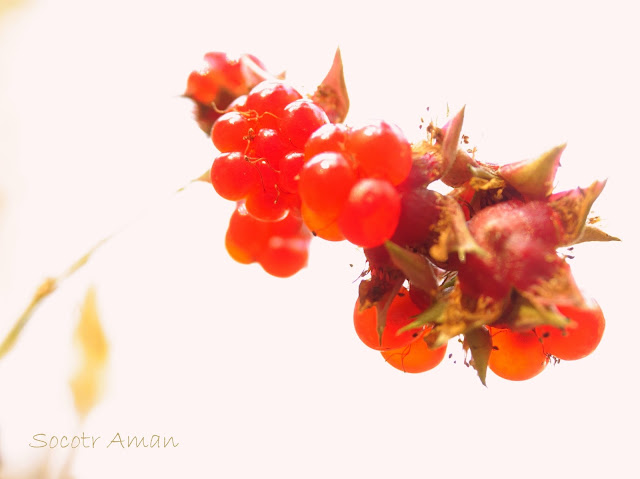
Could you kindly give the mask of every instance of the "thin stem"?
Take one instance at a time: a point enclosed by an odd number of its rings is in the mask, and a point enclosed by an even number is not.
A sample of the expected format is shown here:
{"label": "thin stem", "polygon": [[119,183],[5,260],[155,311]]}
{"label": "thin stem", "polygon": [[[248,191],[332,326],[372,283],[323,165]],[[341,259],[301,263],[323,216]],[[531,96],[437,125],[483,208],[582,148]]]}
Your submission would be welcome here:
{"label": "thin stem", "polygon": [[[130,223],[100,240],[95,244],[83,255],[74,262],[62,273],[59,276],[46,278],[37,288],[30,302],[22,313],[18,318],[9,332],[0,345],[0,359],[4,357],[13,348],[25,326],[41,302],[57,290],[65,280],[81,269],[89,260],[95,252],[116,236],[128,228],[132,224]],[[209,171],[190,181],[186,184],[175,191],[173,195],[177,194],[183,191],[190,185],[198,181],[209,182]]]}

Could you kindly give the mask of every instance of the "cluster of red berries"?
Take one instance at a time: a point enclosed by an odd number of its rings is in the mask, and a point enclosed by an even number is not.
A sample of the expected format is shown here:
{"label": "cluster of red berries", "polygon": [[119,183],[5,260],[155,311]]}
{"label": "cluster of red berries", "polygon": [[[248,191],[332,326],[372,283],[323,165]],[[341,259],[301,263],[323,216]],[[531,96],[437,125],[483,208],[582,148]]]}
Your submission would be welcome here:
{"label": "cluster of red berries", "polygon": [[201,129],[208,134],[212,126],[221,115],[221,111],[227,108],[235,98],[245,94],[254,86],[267,77],[263,63],[253,55],[245,54],[236,58],[228,56],[225,52],[210,52],[204,55],[202,66],[191,72],[188,78],[186,90],[184,96],[191,99],[194,103],[194,116]]}
{"label": "cluster of red berries", "polygon": [[[355,330],[368,347],[381,352],[387,363],[406,372],[424,372],[436,366],[444,359],[449,339],[459,337],[483,383],[488,368],[501,377],[513,380],[529,379],[542,371],[551,358],[571,360],[583,358],[597,348],[604,330],[604,316],[596,303],[583,297],[574,282],[567,260],[556,249],[583,241],[616,239],[586,223],[589,210],[605,184],[599,181],[588,187],[553,194],[552,187],[564,144],[536,158],[501,166],[479,162],[459,146],[464,109],[441,128],[429,124],[426,140],[411,145],[398,126],[378,120],[354,128],[341,123],[349,106],[339,54],[330,72],[314,94],[306,98],[287,82],[272,78],[254,56],[244,56],[233,65],[236,81],[230,82],[232,68],[226,56],[211,53],[208,58],[227,59],[211,66],[205,76],[195,72],[189,78],[187,95],[218,114],[208,133],[219,153],[211,166],[209,180],[219,195],[237,203],[226,234],[226,249],[235,260],[245,264],[257,262],[270,274],[285,278],[306,266],[311,235],[332,241],[346,240],[365,249],[369,277],[362,280],[354,312]],[[451,188],[448,194],[440,194],[429,187],[438,180]],[[219,104],[221,90],[226,101]]]}

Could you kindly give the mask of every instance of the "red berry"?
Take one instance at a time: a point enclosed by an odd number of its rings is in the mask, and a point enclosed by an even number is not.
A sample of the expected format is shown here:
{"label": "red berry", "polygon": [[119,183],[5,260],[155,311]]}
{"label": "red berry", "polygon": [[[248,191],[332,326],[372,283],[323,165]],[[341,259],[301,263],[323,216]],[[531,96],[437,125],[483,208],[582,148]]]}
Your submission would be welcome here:
{"label": "red berry", "polygon": [[297,236],[284,238],[285,237],[276,236],[270,238],[264,251],[258,260],[260,264],[266,272],[274,276],[284,278],[292,276],[307,265],[308,255],[309,239],[304,237]]}
{"label": "red berry", "polygon": [[264,127],[277,129],[284,110],[288,104],[303,97],[293,87],[281,81],[265,81],[257,85],[252,89],[247,98],[246,107],[248,111],[254,111],[259,117],[260,126]]}
{"label": "red berry", "polygon": [[343,124],[338,124],[328,123],[315,130],[308,139],[304,147],[304,154],[307,161],[317,154],[324,152],[344,152],[347,133],[347,127]]}
{"label": "red berry", "polygon": [[295,151],[288,154],[281,160],[279,165],[278,184],[284,191],[296,194],[298,193],[299,179],[300,172],[304,161],[304,155],[300,152],[295,152]]}
{"label": "red berry", "polygon": [[329,241],[341,241],[345,239],[340,231],[336,220],[328,220],[317,214],[303,203],[301,209],[301,214],[305,224],[313,233],[316,236]]}
{"label": "red berry", "polygon": [[281,121],[281,130],[284,134],[296,148],[302,150],[312,133],[325,124],[329,124],[329,119],[323,109],[309,100],[301,99],[293,102],[286,106]]}
{"label": "red berry", "polygon": [[398,225],[392,237],[392,241],[402,246],[410,246],[425,245],[429,243],[433,236],[433,231],[440,217],[439,196],[436,192],[429,190],[424,187],[417,188],[401,193],[401,210]]}
{"label": "red berry", "polygon": [[247,116],[235,111],[231,111],[224,114],[215,122],[211,131],[211,137],[215,147],[221,152],[231,152],[236,151],[244,153],[250,140],[249,131],[256,126],[256,121],[248,119]]}
{"label": "red berry", "polygon": [[390,238],[394,232],[400,216],[401,202],[399,194],[393,186],[388,181],[380,179],[368,179],[360,179],[353,187],[338,219],[338,224],[346,239],[359,246],[369,248],[380,245]]}
{"label": "red berry", "polygon": [[390,350],[404,347],[418,339],[422,333],[421,329],[408,330],[398,335],[398,330],[412,322],[414,316],[420,313],[419,308],[412,302],[406,289],[402,287],[388,308],[385,326],[380,337],[377,328],[377,309],[373,306],[360,311],[360,303],[357,299],[354,310],[354,325],[357,335],[364,344],[375,350]]}
{"label": "red berry", "polygon": [[264,221],[276,221],[281,219],[285,216],[289,209],[286,195],[280,191],[277,185],[278,174],[266,161],[262,160],[255,163],[259,176],[259,186],[247,195],[245,203],[246,207],[250,214]]}
{"label": "red berry", "polygon": [[375,121],[359,128],[351,130],[347,135],[346,148],[353,156],[357,165],[367,177],[386,179],[394,185],[401,184],[407,177],[412,167],[412,154],[410,144],[401,130],[395,125],[382,121]]}
{"label": "red berry", "polygon": [[245,160],[244,154],[237,152],[223,153],[216,157],[212,165],[210,172],[211,183],[219,195],[228,200],[236,201],[245,198],[250,192],[258,187],[259,183],[259,178],[257,169],[249,162]]}
{"label": "red berry", "polygon": [[303,202],[319,216],[331,222],[337,218],[345,203],[353,186],[357,182],[357,177],[350,162],[341,153],[326,152],[317,155],[303,165],[300,174],[299,192]]}
{"label": "red berry", "polygon": [[568,327],[564,330],[549,326],[543,326],[535,328],[543,345],[545,352],[563,360],[575,360],[584,358],[593,352],[599,344],[603,335],[605,327],[605,318],[598,304],[594,301],[589,308],[584,309],[569,305],[558,305],[557,307],[560,313],[571,319],[575,327]]}
{"label": "red berry", "polygon": [[269,235],[268,227],[268,223],[261,221],[250,215],[243,204],[239,204],[230,219],[225,238],[225,246],[230,256],[235,260],[243,264],[249,264],[255,262],[264,249]]}
{"label": "red berry", "polygon": [[303,224],[302,218],[299,213],[290,210],[281,220],[273,222],[266,222],[267,225],[269,236],[291,237],[295,236],[304,237],[310,237],[309,233],[306,229]]}
{"label": "red berry", "polygon": [[199,69],[192,72],[189,76],[184,96],[192,99],[195,103],[194,111],[196,120],[202,130],[209,134],[213,125],[220,116],[220,111],[227,109],[236,98],[249,92],[249,90],[265,78],[267,74],[263,67],[261,62],[251,55],[242,55],[237,59],[228,57],[224,52],[211,52],[204,55],[205,64]]}
{"label": "red berry", "polygon": [[548,359],[535,331],[518,332],[507,329],[488,328],[489,329],[492,337],[493,349],[490,354],[488,366],[497,375],[507,380],[517,381],[530,379],[542,372],[548,363]]}
{"label": "red berry", "polygon": [[228,111],[246,112],[246,106],[247,96],[249,96],[245,94],[238,97],[236,99],[232,101],[228,107]]}
{"label": "red berry", "polygon": [[262,128],[253,140],[254,154],[261,160],[266,160],[274,170],[278,170],[282,158],[293,149],[290,143],[284,139],[278,131],[268,128]]}
{"label": "red berry", "polygon": [[440,364],[444,358],[447,348],[447,344],[436,349],[429,348],[423,336],[421,338],[404,347],[396,349],[381,352],[387,363],[397,369],[407,373],[420,373],[428,371],[434,368]]}

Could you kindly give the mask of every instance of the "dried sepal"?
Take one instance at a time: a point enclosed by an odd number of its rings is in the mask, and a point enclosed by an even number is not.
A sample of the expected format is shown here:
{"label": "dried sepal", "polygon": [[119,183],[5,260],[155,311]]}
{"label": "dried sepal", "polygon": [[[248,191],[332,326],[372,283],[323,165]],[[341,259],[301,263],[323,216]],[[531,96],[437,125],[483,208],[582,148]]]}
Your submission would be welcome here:
{"label": "dried sepal", "polygon": [[464,295],[457,283],[446,298],[446,306],[437,322],[425,338],[430,348],[436,348],[445,344],[451,338],[496,321],[502,316],[509,305],[509,299],[496,300],[487,296],[481,296],[474,298]]}
{"label": "dried sepal", "polygon": [[441,181],[447,185],[455,188],[463,185],[473,177],[477,171],[481,171],[481,167],[479,163],[462,149],[458,149],[453,163],[447,172],[442,176]]}
{"label": "dried sepal", "polygon": [[394,265],[402,271],[411,284],[433,296],[435,295],[438,286],[433,267],[429,261],[423,256],[401,247],[390,241],[386,241],[385,246]]}
{"label": "dried sepal", "polygon": [[414,321],[403,327],[398,330],[398,335],[412,329],[421,330],[426,326],[431,326],[443,322],[447,308],[447,298],[434,302],[430,307],[415,317]]}
{"label": "dried sepal", "polygon": [[571,243],[573,245],[586,242],[602,242],[617,241],[621,241],[621,239],[617,237],[610,235],[602,230],[594,226],[586,224],[578,238]]}
{"label": "dried sepal", "polygon": [[575,243],[581,236],[585,228],[587,220],[591,207],[606,185],[606,180],[604,181],[596,181],[586,188],[579,188],[552,194],[548,199],[549,204],[557,214],[562,226],[559,246],[567,246]]}
{"label": "dried sepal", "polygon": [[491,335],[485,327],[479,327],[468,330],[464,335],[463,344],[463,348],[471,353],[471,360],[467,363],[475,369],[482,384],[486,387],[486,376],[489,358],[492,350],[492,340]]}
{"label": "dried sepal", "polygon": [[371,279],[361,281],[359,288],[359,310],[362,311],[371,307],[375,307],[377,311],[377,328],[378,338],[381,343],[382,335],[386,322],[386,318],[389,307],[400,290],[406,278],[400,271],[396,270],[386,271],[382,274],[374,274]]}
{"label": "dried sepal", "polygon": [[557,305],[569,305],[580,308],[585,308],[585,300],[582,293],[576,284],[569,265],[563,261],[555,271],[552,277],[546,280],[538,282],[525,291],[519,291],[519,294],[528,300],[539,311],[545,308],[553,308]]}
{"label": "dried sepal", "polygon": [[432,136],[425,140],[412,144],[412,152],[414,164],[418,164],[422,173],[422,177],[420,183],[425,185],[440,179],[451,169],[455,162],[464,116],[464,107],[441,129],[432,127],[428,130]]}
{"label": "dried sepal", "polygon": [[467,227],[466,218],[462,209],[458,202],[454,198],[447,196],[440,196],[440,209],[441,211],[439,220],[435,227],[438,237],[437,243],[430,248],[429,253],[434,260],[441,262],[447,262],[450,253],[456,253],[459,261],[464,262],[468,253],[474,253],[483,257],[486,253],[476,242]]}
{"label": "dried sepal", "polygon": [[560,164],[560,158],[567,145],[562,144],[547,151],[535,159],[525,160],[504,165],[499,168],[497,172],[499,176],[505,180],[527,199],[544,199],[552,193],[557,170]]}
{"label": "dried sepal", "polygon": [[548,325],[558,328],[565,328],[571,326],[571,321],[567,318],[558,312],[554,305],[544,305],[536,301],[532,302],[527,297],[520,295],[516,295],[514,299],[514,304],[508,319],[504,322],[513,330],[520,331],[527,331],[539,326]]}
{"label": "dried sepal", "polygon": [[349,110],[349,99],[346,84],[344,77],[344,71],[340,49],[338,48],[335,54],[331,68],[322,82],[316,89],[312,96],[312,100],[323,108],[332,123],[342,123],[346,117]]}
{"label": "dried sepal", "polygon": [[462,127],[464,119],[465,107],[463,107],[460,111],[443,126],[442,131],[442,151],[441,151],[443,163],[442,163],[440,175],[443,176],[447,174],[456,160]]}

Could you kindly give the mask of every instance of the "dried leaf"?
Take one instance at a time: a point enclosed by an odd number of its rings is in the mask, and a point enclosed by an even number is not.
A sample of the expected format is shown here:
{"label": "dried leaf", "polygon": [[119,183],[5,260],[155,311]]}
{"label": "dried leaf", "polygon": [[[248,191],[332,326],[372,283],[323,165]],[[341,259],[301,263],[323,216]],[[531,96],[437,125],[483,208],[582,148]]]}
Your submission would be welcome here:
{"label": "dried leaf", "polygon": [[434,327],[426,336],[426,340],[431,348],[437,348],[447,343],[449,339],[485,325],[493,323],[501,317],[509,303],[509,299],[497,300],[484,296],[477,298],[471,298],[464,295],[457,282],[450,294],[441,301],[446,301],[446,307]]}
{"label": "dried leaf", "polygon": [[438,286],[434,271],[430,262],[420,254],[412,252],[389,241],[386,241],[385,246],[395,266],[403,272],[412,285],[434,296]]}
{"label": "dried leaf", "polygon": [[87,292],[81,310],[80,318],[74,334],[79,360],[79,366],[70,383],[74,399],[75,406],[79,416],[85,417],[100,399],[103,387],[103,381],[109,353],[109,347],[101,325],[97,305],[95,288],[91,287]]}
{"label": "dried leaf", "polygon": [[464,334],[464,347],[471,352],[472,359],[469,363],[476,371],[482,384],[486,386],[486,377],[488,362],[492,349],[492,342],[491,335],[487,329],[483,327],[471,329]]}

